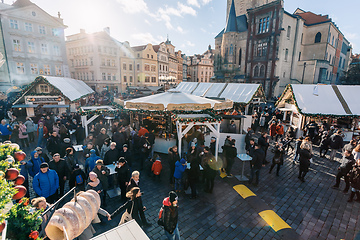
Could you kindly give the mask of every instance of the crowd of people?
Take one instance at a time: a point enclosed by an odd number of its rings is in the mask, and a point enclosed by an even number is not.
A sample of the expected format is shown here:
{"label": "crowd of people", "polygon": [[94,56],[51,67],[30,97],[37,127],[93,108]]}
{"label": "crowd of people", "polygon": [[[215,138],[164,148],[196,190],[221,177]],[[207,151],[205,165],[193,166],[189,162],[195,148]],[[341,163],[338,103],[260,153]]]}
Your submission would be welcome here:
{"label": "crowd of people", "polygon": [[[153,131],[137,122],[131,125],[126,117],[119,118],[110,126],[101,119],[95,124],[89,126],[89,135],[85,138],[85,131],[80,122],[80,115],[76,113],[59,115],[45,114],[37,119],[26,118],[26,122],[18,121],[15,117],[8,123],[5,119],[1,121],[0,130],[2,142],[9,140],[19,143],[22,148],[30,150],[30,146],[36,146],[29,159],[21,162],[21,173],[26,179],[24,184],[27,188],[32,187],[37,197],[41,197],[51,204],[64,195],[66,184],[79,190],[93,189],[100,194],[103,208],[107,206],[107,191],[118,186],[121,192],[122,205],[112,214],[107,217],[110,219],[125,210],[141,226],[146,227],[150,225],[144,214],[146,208],[141,200],[140,179],[140,171],[152,177],[156,181],[160,182],[165,162],[169,169],[169,183],[173,190],[163,202],[163,218],[162,223],[169,239],[179,239],[179,232],[177,223],[178,195],[190,188],[190,199],[197,198],[201,185],[204,192],[212,194],[214,187],[214,181],[220,170],[227,177],[232,178],[232,168],[238,152],[235,146],[236,140],[228,136],[222,146],[222,163],[215,159],[216,138],[212,137],[210,143],[206,147],[202,131],[197,128],[186,138],[188,145],[180,156],[177,145],[169,148],[166,160],[154,152],[155,136]],[[323,123],[319,126],[313,120],[305,126],[304,136],[296,139],[296,131],[290,126],[286,131],[279,111],[266,108],[254,112],[252,124],[247,131],[245,139],[245,149],[251,157],[249,184],[259,185],[261,169],[270,162],[269,175],[275,168],[276,176],[280,176],[280,170],[291,150],[294,154],[293,163],[299,165],[299,179],[303,182],[313,160],[313,144],[318,145],[320,149],[320,157],[325,157],[329,149],[331,150],[329,159],[333,161],[338,152],[342,151],[342,157],[334,188],[339,188],[342,176],[345,182],[344,194],[351,188],[350,201],[356,196],[360,202],[360,145],[354,140],[344,146],[341,130]],[[111,174],[107,165],[115,165],[115,174]],[[273,152],[272,162],[266,161],[269,151]],[[74,145],[83,146],[80,152],[75,149]],[[236,133],[236,125],[231,121],[232,128]]]}

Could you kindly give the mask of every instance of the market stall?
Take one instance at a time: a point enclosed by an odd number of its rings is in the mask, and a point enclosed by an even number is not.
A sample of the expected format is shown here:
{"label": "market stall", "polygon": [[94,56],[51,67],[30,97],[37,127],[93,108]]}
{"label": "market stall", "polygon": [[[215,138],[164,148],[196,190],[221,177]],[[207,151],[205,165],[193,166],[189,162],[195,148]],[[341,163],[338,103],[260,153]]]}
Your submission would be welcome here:
{"label": "market stall", "polygon": [[74,79],[59,77],[39,76],[30,84],[20,92],[12,107],[16,111],[21,115],[32,117],[36,115],[39,115],[45,112],[53,112],[57,114],[65,112],[76,112],[76,109],[80,106],[82,102],[88,102],[86,97],[94,92],[91,88],[82,81]]}
{"label": "market stall", "polygon": [[340,85],[311,85],[290,84],[286,88],[276,104],[276,105],[284,114],[283,120],[288,127],[291,126],[297,130],[297,137],[303,135],[306,124],[311,121],[315,121],[319,124],[325,122],[330,126],[334,126],[340,129],[342,129],[344,141],[350,141],[355,135],[359,135],[360,131],[360,127],[358,123],[358,118],[360,115],[360,109],[355,98],[360,90],[360,86]]}
{"label": "market stall", "polygon": [[[130,100],[125,102],[125,108],[139,115],[143,115],[140,120],[149,119],[159,121],[153,125],[156,126],[162,126],[162,129],[151,129],[159,132],[155,132],[156,138],[154,147],[154,151],[162,153],[167,153],[169,147],[173,146],[178,144],[180,150],[182,145],[182,140],[189,131],[195,129],[194,126],[198,126],[196,129],[201,126],[206,126],[218,139],[219,135],[220,118],[215,115],[213,111],[228,109],[233,108],[233,103],[230,101],[219,101],[192,95],[175,90],[171,90],[164,93],[154,95],[146,97]],[[204,127],[201,131],[205,132]]]}

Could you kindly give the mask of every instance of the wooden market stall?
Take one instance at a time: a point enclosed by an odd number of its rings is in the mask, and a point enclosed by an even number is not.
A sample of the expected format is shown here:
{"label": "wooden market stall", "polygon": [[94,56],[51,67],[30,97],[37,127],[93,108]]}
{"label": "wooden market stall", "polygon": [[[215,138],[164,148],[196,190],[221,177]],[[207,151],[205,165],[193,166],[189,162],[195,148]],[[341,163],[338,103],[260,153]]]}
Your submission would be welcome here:
{"label": "wooden market stall", "polygon": [[[156,138],[154,147],[154,151],[167,154],[168,148],[178,144],[180,150],[181,149],[183,136],[196,126],[206,126],[214,134],[218,141],[219,139],[220,119],[210,111],[218,110],[231,109],[233,105],[232,101],[223,101],[223,102],[192,95],[174,90],[166,91],[168,92],[131,100],[125,102],[125,109],[131,110],[150,117],[152,119],[163,117],[161,121],[161,126],[165,122],[167,122],[165,127],[170,127],[170,131],[166,128],[167,136],[163,136],[160,132],[156,132]],[[175,134],[171,130],[171,125],[176,125]]]}
{"label": "wooden market stall", "polygon": [[87,103],[87,96],[94,93],[92,89],[82,81],[69,78],[44,76],[39,76],[21,92],[13,104],[12,108],[16,111],[23,111],[23,115],[31,117],[42,114],[44,112],[49,112],[62,113],[67,111],[71,112],[75,112],[82,102]]}
{"label": "wooden market stall", "polygon": [[287,126],[293,126],[297,131],[297,137],[303,135],[304,129],[307,123],[313,120],[318,123],[325,122],[330,126],[332,125],[340,129],[342,129],[344,141],[349,141],[355,136],[360,134],[360,128],[358,118],[360,115],[360,107],[356,100],[356,97],[360,90],[360,86],[344,85],[320,85],[312,84],[308,85],[294,84],[289,84],[286,88],[276,104],[280,111],[284,113],[283,119]]}

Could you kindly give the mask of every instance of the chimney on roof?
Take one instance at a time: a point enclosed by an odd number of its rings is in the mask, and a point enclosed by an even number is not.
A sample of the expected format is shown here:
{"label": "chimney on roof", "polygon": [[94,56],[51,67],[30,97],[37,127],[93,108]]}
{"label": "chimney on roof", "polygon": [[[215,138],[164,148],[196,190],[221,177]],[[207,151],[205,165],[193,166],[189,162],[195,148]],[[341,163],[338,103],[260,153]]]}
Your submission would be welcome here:
{"label": "chimney on roof", "polygon": [[61,18],[61,14],[59,10],[58,13],[58,18]]}
{"label": "chimney on roof", "polygon": [[110,35],[110,27],[106,27],[102,30],[105,32],[109,35]]}
{"label": "chimney on roof", "polygon": [[80,33],[83,34],[85,34],[85,29],[80,29]]}

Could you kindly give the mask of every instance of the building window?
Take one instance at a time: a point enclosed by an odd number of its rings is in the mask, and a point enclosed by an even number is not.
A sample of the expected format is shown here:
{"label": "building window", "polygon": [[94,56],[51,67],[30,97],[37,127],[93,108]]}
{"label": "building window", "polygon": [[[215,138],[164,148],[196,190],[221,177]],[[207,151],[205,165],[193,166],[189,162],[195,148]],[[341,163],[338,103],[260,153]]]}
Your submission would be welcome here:
{"label": "building window", "polygon": [[150,77],[148,76],[145,77],[145,82],[150,82]]}
{"label": "building window", "polygon": [[110,59],[107,59],[107,66],[111,66],[111,62]]}
{"label": "building window", "polygon": [[132,65],[133,64],[129,64],[129,70],[133,70]]}
{"label": "building window", "polygon": [[105,66],[105,59],[103,57],[101,60],[101,65],[104,66]]}
{"label": "building window", "polygon": [[332,38],[332,44],[334,47],[334,35]]}
{"label": "building window", "polygon": [[44,34],[45,35],[46,34],[46,30],[45,26],[39,26],[39,32],[40,34]]}
{"label": "building window", "polygon": [[259,66],[255,66],[254,69],[254,74],[253,72],[254,77],[259,77]]}
{"label": "building window", "polygon": [[262,33],[268,32],[269,30],[269,22],[270,18],[268,17],[264,17],[266,18],[262,18],[259,20],[258,31],[259,34]]}
{"label": "building window", "polygon": [[263,64],[260,68],[260,75],[258,76],[263,77],[265,76],[265,67]]}
{"label": "building window", "polygon": [[56,76],[62,76],[62,67],[60,66],[55,66],[55,72]]}
{"label": "building window", "polygon": [[156,70],[156,66],[151,66],[151,71],[155,72]]}
{"label": "building window", "polygon": [[153,59],[153,55],[151,55],[151,59]]}
{"label": "building window", "polygon": [[107,78],[110,82],[111,80],[111,75],[112,74],[108,73]]}
{"label": "building window", "polygon": [[285,49],[285,61],[289,60],[288,59],[288,56],[289,50],[287,49]]}
{"label": "building window", "polygon": [[291,31],[291,26],[288,26],[287,33],[287,38],[290,39]]}
{"label": "building window", "polygon": [[115,67],[115,60],[111,60],[111,66],[114,67]]}
{"label": "building window", "polygon": [[147,58],[149,58],[149,54],[147,54]]}
{"label": "building window", "polygon": [[19,29],[18,25],[18,21],[13,19],[10,19],[10,28],[15,29]]}
{"label": "building window", "polygon": [[35,46],[34,42],[28,42],[28,52],[31,53],[35,53]]}
{"label": "building window", "polygon": [[94,82],[95,78],[94,72],[91,72],[91,80],[93,80]]}
{"label": "building window", "polygon": [[13,40],[13,45],[14,51],[16,51],[20,52],[21,51],[21,47],[20,40],[14,39]]}
{"label": "building window", "polygon": [[48,51],[47,44],[43,43],[41,45],[41,53],[44,54],[48,54]]}
{"label": "building window", "polygon": [[16,65],[17,70],[17,74],[25,74],[24,63],[20,62],[17,62]]}
{"label": "building window", "polygon": [[140,58],[140,54],[138,52],[137,57]]}
{"label": "building window", "polygon": [[127,83],[127,76],[125,76],[123,78],[125,83],[126,81]]}
{"label": "building window", "polygon": [[299,52],[299,56],[298,61],[302,60],[301,59],[301,52]]}
{"label": "building window", "polygon": [[32,32],[33,30],[32,24],[30,23],[25,23],[25,31]]}
{"label": "building window", "polygon": [[145,71],[150,71],[150,65],[146,64],[145,63],[145,68],[144,66]]}
{"label": "building window", "polygon": [[36,75],[38,75],[38,65],[33,63],[31,63],[30,66],[31,74]]}
{"label": "building window", "polygon": [[53,28],[52,29],[52,36],[60,36],[60,32],[59,29]]}
{"label": "building window", "polygon": [[133,81],[133,77],[131,75],[129,78],[130,83],[131,82]]}
{"label": "building window", "polygon": [[262,46],[262,56],[266,56],[267,54],[267,43],[263,43]]}
{"label": "building window", "polygon": [[240,49],[239,52],[239,65],[241,65],[242,57],[242,49]]}
{"label": "building window", "polygon": [[321,41],[321,34],[322,33],[318,32],[315,37],[315,43],[320,43]]}
{"label": "building window", "polygon": [[112,80],[115,81],[116,81],[116,75],[114,74],[112,74]]}
{"label": "building window", "polygon": [[123,70],[126,70],[127,66],[126,68],[126,63],[123,63]]}
{"label": "building window", "polygon": [[156,77],[151,77],[151,82],[156,83]]}
{"label": "building window", "polygon": [[137,64],[137,71],[140,71],[140,64]]}
{"label": "building window", "polygon": [[59,46],[55,45],[54,47],[53,45],[54,55],[56,56],[60,56],[61,54]]}
{"label": "building window", "polygon": [[44,84],[41,84],[39,85],[40,89],[40,93],[49,93],[49,89],[48,85]]}
{"label": "building window", "polygon": [[50,66],[49,65],[45,65],[43,66],[44,68],[44,72],[43,70],[44,75],[50,75],[51,74],[50,70]]}
{"label": "building window", "polygon": [[90,61],[90,66],[93,66],[93,58],[91,56]]}
{"label": "building window", "polygon": [[106,80],[106,73],[102,73],[102,80]]}
{"label": "building window", "polygon": [[139,84],[140,82],[140,76],[137,76],[137,80]]}

